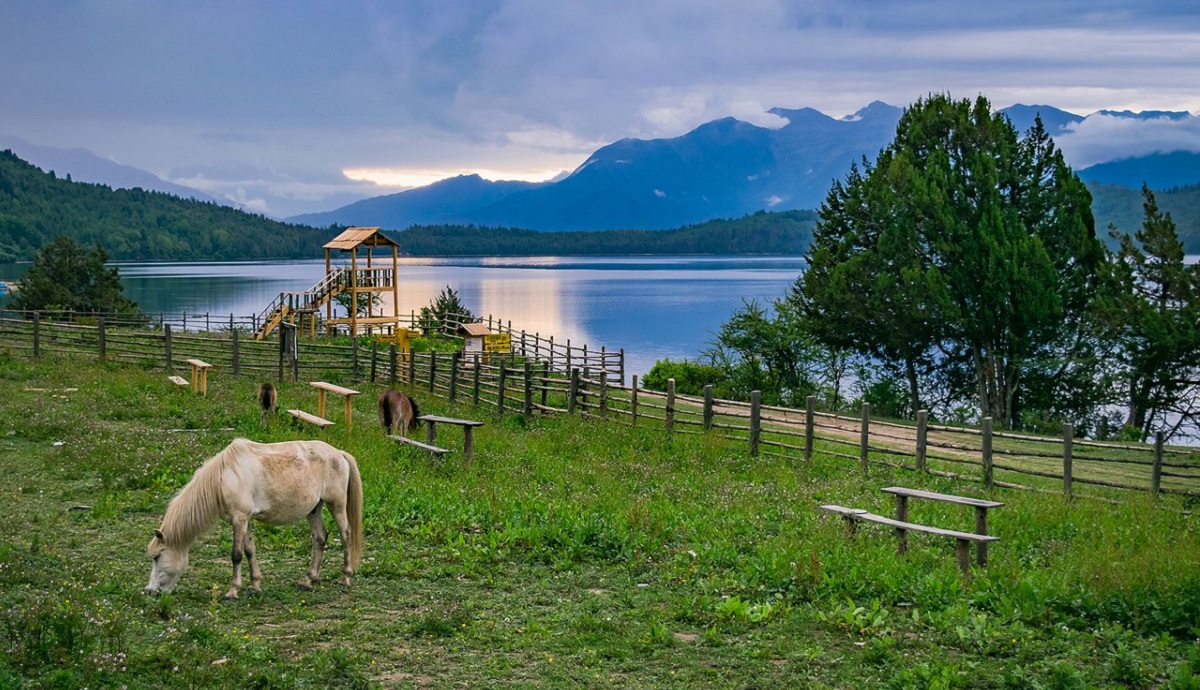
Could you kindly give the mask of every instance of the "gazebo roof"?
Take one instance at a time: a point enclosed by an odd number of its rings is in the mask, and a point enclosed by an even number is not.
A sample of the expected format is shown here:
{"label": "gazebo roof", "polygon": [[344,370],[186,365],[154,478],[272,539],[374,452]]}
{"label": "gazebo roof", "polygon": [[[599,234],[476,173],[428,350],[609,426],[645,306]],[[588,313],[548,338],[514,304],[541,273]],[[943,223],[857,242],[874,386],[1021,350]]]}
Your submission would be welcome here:
{"label": "gazebo roof", "polygon": [[396,242],[382,233],[379,227],[349,227],[332,240],[322,246],[327,249],[336,249],[346,251],[352,250],[364,245],[373,248],[384,246],[399,246]]}

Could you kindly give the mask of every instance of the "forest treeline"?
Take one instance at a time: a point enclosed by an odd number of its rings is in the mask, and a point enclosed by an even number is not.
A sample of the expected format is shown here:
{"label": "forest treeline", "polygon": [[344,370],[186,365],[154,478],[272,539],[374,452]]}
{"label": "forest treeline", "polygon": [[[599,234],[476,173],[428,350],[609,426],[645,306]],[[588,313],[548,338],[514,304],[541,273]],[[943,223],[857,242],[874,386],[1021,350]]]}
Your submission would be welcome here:
{"label": "forest treeline", "polygon": [[596,255],[619,254],[802,254],[808,246],[817,217],[815,211],[789,211],[776,213],[760,212],[737,219],[719,219],[671,230],[638,230],[543,232],[520,229],[449,225],[415,226],[393,235],[405,253],[421,256],[487,255]]}

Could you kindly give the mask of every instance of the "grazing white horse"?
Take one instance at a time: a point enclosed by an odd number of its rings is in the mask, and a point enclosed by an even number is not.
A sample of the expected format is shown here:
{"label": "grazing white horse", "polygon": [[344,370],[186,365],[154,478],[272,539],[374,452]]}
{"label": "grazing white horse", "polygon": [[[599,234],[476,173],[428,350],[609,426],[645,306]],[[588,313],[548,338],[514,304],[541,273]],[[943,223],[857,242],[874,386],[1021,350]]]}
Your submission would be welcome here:
{"label": "grazing white horse", "polygon": [[378,401],[378,407],[380,422],[386,434],[394,434],[399,430],[401,436],[407,436],[407,430],[417,428],[420,413],[416,401],[398,390],[387,390],[380,397]]}
{"label": "grazing white horse", "polygon": [[242,586],[241,563],[245,556],[249,561],[252,592],[261,590],[261,575],[249,526],[251,518],[270,524],[290,524],[306,517],[310,527],[313,549],[310,566],[298,585],[306,589],[319,582],[319,570],[328,534],[320,509],[324,504],[335,521],[344,550],[342,585],[350,585],[350,578],[361,561],[362,543],[363,494],[360,474],[354,456],[321,441],[291,441],[275,443],[260,443],[238,438],[204,464],[170,502],[160,528],[156,529],[146,551],[153,564],[147,592],[170,592],[187,569],[189,546],[221,517],[232,523],[233,537],[232,555],[233,581],[225,598],[236,598]]}

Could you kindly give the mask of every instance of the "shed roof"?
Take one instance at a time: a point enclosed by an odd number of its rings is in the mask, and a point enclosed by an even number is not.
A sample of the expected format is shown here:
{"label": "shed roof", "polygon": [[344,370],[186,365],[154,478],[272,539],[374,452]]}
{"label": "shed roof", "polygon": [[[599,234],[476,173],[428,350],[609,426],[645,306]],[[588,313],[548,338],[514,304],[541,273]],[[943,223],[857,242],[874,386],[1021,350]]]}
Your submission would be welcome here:
{"label": "shed roof", "polygon": [[490,332],[486,324],[481,322],[462,324],[458,330],[459,334],[471,337],[477,337],[489,335]]}
{"label": "shed roof", "polygon": [[349,227],[332,240],[322,246],[327,249],[351,250],[363,245],[373,248],[383,246],[399,246],[396,242],[381,232],[380,227]]}

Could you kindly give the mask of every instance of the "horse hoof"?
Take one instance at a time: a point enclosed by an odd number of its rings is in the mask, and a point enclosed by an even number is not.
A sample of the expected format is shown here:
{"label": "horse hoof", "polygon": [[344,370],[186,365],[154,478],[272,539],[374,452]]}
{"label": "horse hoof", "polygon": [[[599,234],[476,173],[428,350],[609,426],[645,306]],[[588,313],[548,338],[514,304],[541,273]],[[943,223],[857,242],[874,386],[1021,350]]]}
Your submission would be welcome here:
{"label": "horse hoof", "polygon": [[308,591],[312,589],[312,583],[308,581],[301,581],[297,583],[297,588],[303,591]]}
{"label": "horse hoof", "polygon": [[349,577],[345,577],[340,580],[340,583],[342,586],[349,587],[351,583]]}
{"label": "horse hoof", "polygon": [[224,596],[224,600],[229,601],[238,599],[239,594],[237,590],[229,590]]}

